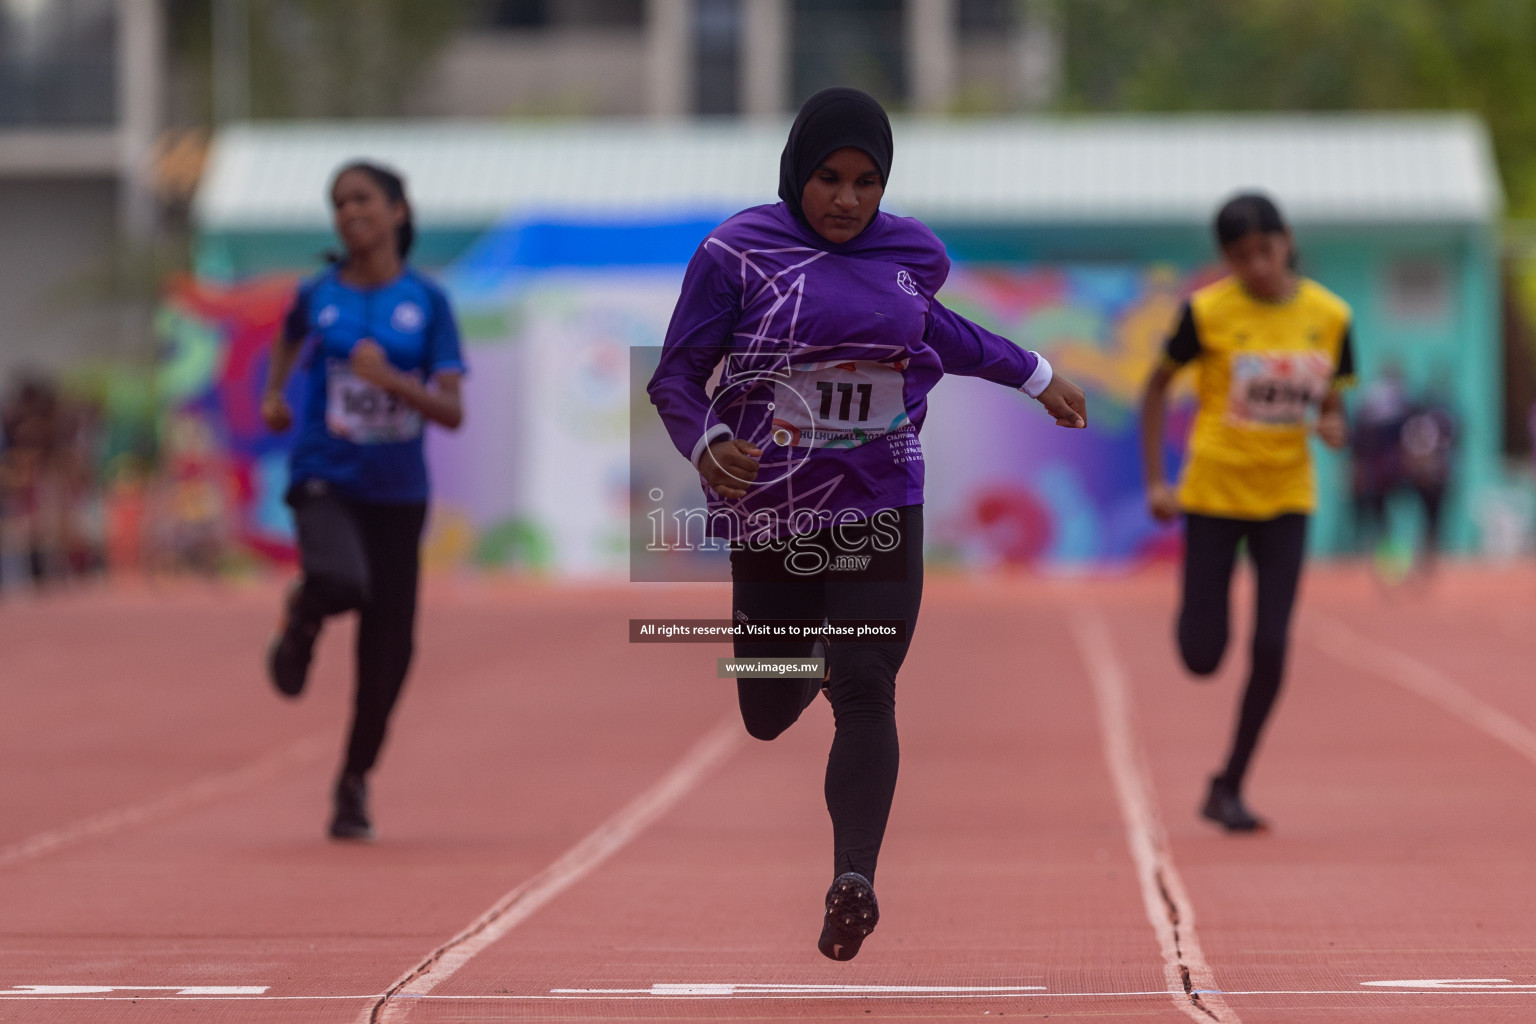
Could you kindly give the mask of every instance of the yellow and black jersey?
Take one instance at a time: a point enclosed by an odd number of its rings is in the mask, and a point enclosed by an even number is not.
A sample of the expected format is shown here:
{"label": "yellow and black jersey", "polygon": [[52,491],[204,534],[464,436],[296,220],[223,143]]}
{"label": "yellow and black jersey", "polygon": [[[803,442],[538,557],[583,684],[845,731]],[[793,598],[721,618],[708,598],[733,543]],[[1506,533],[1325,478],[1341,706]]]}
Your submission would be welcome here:
{"label": "yellow and black jersey", "polygon": [[1344,301],[1313,280],[1302,278],[1294,295],[1284,302],[1268,302],[1252,297],[1235,277],[1227,277],[1195,292],[1183,309],[1177,329],[1168,340],[1165,357],[1177,367],[1193,363],[1197,369],[1198,409],[1180,482],[1179,499],[1186,512],[1256,521],[1294,512],[1310,513],[1315,505],[1315,489],[1308,446],[1309,416],[1332,389],[1349,384],[1353,374],[1350,308]]}

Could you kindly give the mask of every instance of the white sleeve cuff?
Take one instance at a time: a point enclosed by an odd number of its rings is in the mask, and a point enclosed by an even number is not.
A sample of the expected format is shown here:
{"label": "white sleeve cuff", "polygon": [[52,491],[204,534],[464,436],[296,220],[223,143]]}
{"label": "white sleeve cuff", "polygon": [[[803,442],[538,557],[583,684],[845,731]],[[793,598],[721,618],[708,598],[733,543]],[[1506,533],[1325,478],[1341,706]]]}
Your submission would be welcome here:
{"label": "white sleeve cuff", "polygon": [[1019,389],[1032,398],[1037,398],[1049,385],[1053,378],[1053,369],[1044,356],[1038,353],[1034,353],[1037,359],[1037,367],[1030,377]]}
{"label": "white sleeve cuff", "polygon": [[717,423],[703,434],[695,445],[690,457],[690,462],[697,468],[704,453],[711,444],[723,438],[728,439],[733,435],[731,429],[725,423]]}

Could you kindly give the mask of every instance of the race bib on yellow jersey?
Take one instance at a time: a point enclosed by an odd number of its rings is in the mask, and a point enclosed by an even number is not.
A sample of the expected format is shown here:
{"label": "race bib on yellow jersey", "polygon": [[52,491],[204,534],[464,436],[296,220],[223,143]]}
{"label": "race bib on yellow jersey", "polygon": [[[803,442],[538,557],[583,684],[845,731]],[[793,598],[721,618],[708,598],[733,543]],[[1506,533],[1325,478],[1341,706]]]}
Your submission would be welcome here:
{"label": "race bib on yellow jersey", "polygon": [[1321,402],[1327,394],[1334,368],[1333,360],[1325,353],[1318,351],[1252,352],[1234,354],[1231,363],[1231,382],[1227,412],[1229,422],[1245,426],[1294,426],[1304,424],[1309,409]]}
{"label": "race bib on yellow jersey", "polygon": [[403,402],[398,397],[357,377],[344,360],[330,360],[327,364],[326,426],[331,435],[358,444],[375,444],[396,443],[413,440],[422,435],[423,419],[420,413]]}
{"label": "race bib on yellow jersey", "polygon": [[891,363],[863,360],[846,360],[793,365],[788,379],[776,382],[771,439],[782,447],[853,449],[894,432],[911,428],[905,404],[905,361]]}

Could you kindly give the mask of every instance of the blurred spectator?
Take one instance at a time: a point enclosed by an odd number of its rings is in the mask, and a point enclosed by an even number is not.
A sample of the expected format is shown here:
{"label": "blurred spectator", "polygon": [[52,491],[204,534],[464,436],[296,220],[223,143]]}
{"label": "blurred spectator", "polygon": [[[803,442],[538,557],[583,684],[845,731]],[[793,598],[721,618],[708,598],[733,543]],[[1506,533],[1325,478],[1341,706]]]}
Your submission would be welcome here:
{"label": "blurred spectator", "polygon": [[[135,414],[68,391],[42,375],[30,375],[17,381],[0,405],[0,587],[41,586],[110,569],[114,572],[195,572],[217,575],[230,567],[240,485],[213,427],[201,414],[186,410],[160,417],[158,443],[144,443]],[[111,443],[113,429],[129,438]]]}
{"label": "blurred spectator", "polygon": [[64,577],[92,572],[101,566],[98,546],[93,542],[89,511],[95,497],[92,458],[97,419],[88,405],[65,402],[55,382],[39,376],[22,378],[0,408],[4,444],[0,451],[0,584],[10,585],[27,577],[35,587]]}
{"label": "blurred spectator", "polygon": [[[1433,571],[1442,542],[1441,529],[1443,503],[1452,471],[1458,426],[1449,395],[1448,378],[1441,377],[1418,402],[1411,399],[1399,366],[1388,363],[1377,378],[1363,388],[1352,434],[1352,484],[1359,536],[1383,576],[1401,578],[1416,568],[1426,573]],[[1388,519],[1388,507],[1393,495],[1407,492],[1421,504],[1425,533],[1419,545],[1395,540]]]}
{"label": "blurred spectator", "polygon": [[[1533,401],[1528,412],[1527,419],[1527,428],[1529,436],[1531,440],[1531,454],[1533,459],[1533,463],[1536,463],[1536,401]],[[1535,465],[1532,469],[1536,469]]]}
{"label": "blurred spectator", "polygon": [[187,570],[214,576],[226,567],[232,544],[231,530],[237,504],[236,485],[230,468],[209,423],[195,412],[171,413],[165,425],[159,477],[151,503],[154,568],[168,570]]}
{"label": "blurred spectator", "polygon": [[1399,487],[1402,478],[1401,449],[1402,428],[1410,413],[1411,407],[1401,368],[1394,363],[1387,363],[1375,378],[1361,388],[1351,435],[1352,489],[1358,538],[1366,550],[1380,552],[1389,542],[1387,523],[1387,502],[1391,493]]}
{"label": "blurred spectator", "polygon": [[1457,433],[1457,423],[1446,391],[1447,387],[1443,381],[1432,389],[1413,408],[1402,424],[1400,445],[1403,483],[1421,500],[1425,522],[1425,534],[1419,550],[1419,567],[1427,572],[1434,568],[1442,540],[1440,534],[1441,514],[1445,492],[1449,481]]}
{"label": "blurred spectator", "polygon": [[103,548],[107,569],[114,574],[137,574],[146,567],[146,542],[150,527],[150,472],[146,463],[132,453],[124,453],[110,463],[102,499],[102,518]]}

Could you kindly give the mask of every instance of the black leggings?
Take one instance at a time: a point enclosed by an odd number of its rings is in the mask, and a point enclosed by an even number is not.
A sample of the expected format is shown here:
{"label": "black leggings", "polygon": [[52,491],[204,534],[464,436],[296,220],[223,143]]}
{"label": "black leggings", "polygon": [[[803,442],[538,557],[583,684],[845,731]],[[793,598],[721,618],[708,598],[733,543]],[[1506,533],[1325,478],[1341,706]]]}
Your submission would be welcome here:
{"label": "black leggings", "polygon": [[1249,676],[1224,777],[1235,788],[1240,787],[1261,732],[1281,689],[1288,642],[1288,630],[1304,556],[1307,516],[1293,513],[1266,520],[1252,521],[1187,514],[1185,518],[1186,542],[1182,605],[1176,630],[1183,663],[1196,675],[1209,675],[1217,670],[1229,641],[1229,591],[1239,543],[1244,540],[1256,574],[1256,607]]}
{"label": "black leggings", "polygon": [[1425,522],[1425,532],[1424,549],[1426,557],[1433,558],[1438,552],[1440,547],[1441,515],[1445,492],[1444,484],[1419,484],[1413,487],[1423,506]]}
{"label": "black leggings", "polygon": [[379,504],[348,500],[333,493],[322,481],[304,481],[289,491],[288,502],[294,508],[303,580],[293,606],[297,618],[318,625],[324,618],[356,609],[360,612],[356,643],[356,688],[354,712],[344,770],[348,774],[364,774],[373,768],[385,737],[388,720],[405,680],[413,652],[413,638],[419,571],[419,546],[426,513],[426,503]]}
{"label": "black leggings", "polygon": [[[798,574],[787,568],[783,551],[733,551],[732,558],[734,616],[739,623],[772,620],[904,620],[907,634],[900,643],[833,639],[828,646],[831,677],[829,692],[836,728],[825,775],[825,798],[833,826],[834,876],[851,870],[873,879],[898,775],[899,747],[895,716],[895,682],[916,625],[922,593],[922,505],[897,509],[899,541],[891,551],[874,551],[869,532],[855,528],[838,537],[826,530],[805,541],[805,550],[816,544],[831,555],[847,550],[872,556],[866,568]],[[821,679],[739,679],[738,698],[744,724],[753,738],[772,740],[793,724],[820,691]],[[735,657],[809,657],[814,641],[784,642],[737,638]]]}

